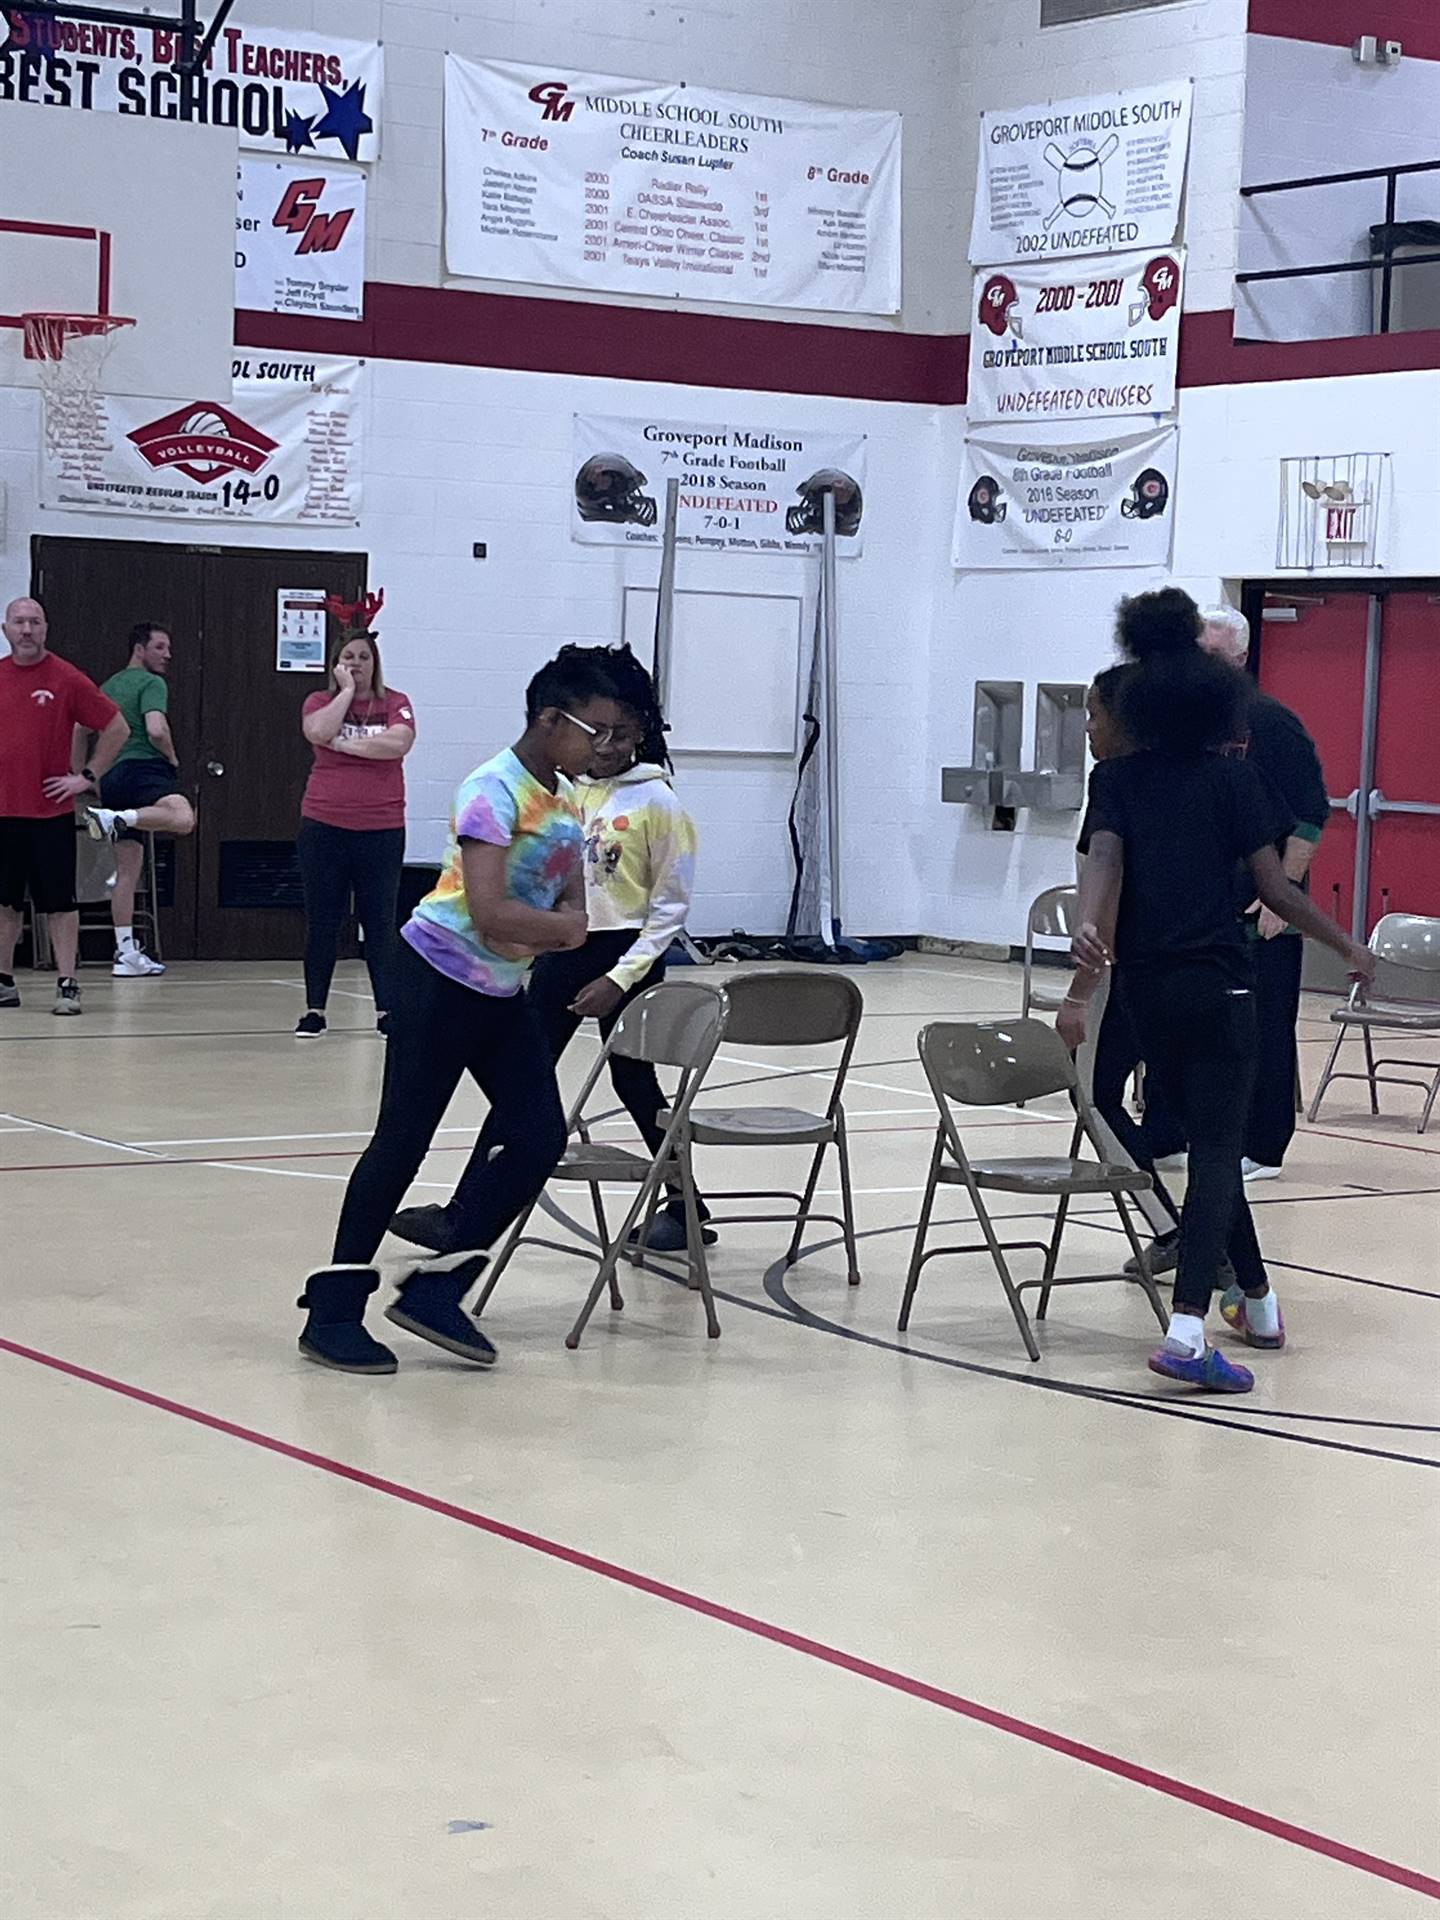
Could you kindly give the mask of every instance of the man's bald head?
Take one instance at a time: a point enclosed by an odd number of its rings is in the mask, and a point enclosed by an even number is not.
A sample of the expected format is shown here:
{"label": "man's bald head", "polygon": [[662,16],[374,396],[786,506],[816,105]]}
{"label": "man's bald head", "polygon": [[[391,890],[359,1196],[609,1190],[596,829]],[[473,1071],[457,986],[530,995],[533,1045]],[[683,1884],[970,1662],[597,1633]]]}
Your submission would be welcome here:
{"label": "man's bald head", "polygon": [[6,608],[2,629],[13,659],[21,666],[37,664],[45,655],[48,630],[45,612],[41,604],[33,598],[26,596],[13,600]]}

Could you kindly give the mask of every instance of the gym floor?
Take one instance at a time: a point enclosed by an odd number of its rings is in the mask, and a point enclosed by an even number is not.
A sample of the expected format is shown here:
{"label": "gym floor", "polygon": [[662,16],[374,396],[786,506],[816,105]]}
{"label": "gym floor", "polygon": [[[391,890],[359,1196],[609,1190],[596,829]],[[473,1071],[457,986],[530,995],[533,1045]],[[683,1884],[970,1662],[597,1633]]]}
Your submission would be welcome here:
{"label": "gym floor", "polygon": [[[685,1286],[624,1268],[625,1312],[598,1311],[578,1353],[561,1344],[590,1269],[543,1249],[520,1253],[485,1316],[501,1365],[483,1375],[392,1329],[402,1370],[385,1380],[330,1374],[297,1358],[299,1283],[327,1254],[342,1183],[369,1133],[383,1057],[358,971],[342,969],[329,1038],[297,1046],[298,972],[287,966],[177,965],[159,982],[86,974],[84,1020],[53,1021],[48,982],[19,977],[29,1005],[0,1017],[0,1193],[4,1196],[3,1442],[10,1527],[3,1586],[9,1920],[512,1920],[1208,1920],[1233,1914],[1383,1920],[1440,1898],[1435,1624],[1439,1130],[1416,1136],[1419,1093],[1336,1084],[1278,1180],[1252,1192],[1291,1340],[1242,1401],[1187,1398],[1144,1369],[1157,1329],[1139,1290],[1118,1284],[1059,1292],[1031,1367],[988,1261],[977,1255],[927,1266],[907,1340],[894,1322],[935,1119],[914,1047],[926,1021],[1016,1010],[1019,969],[917,956],[860,973],[868,1010],[848,1091],[865,1284],[849,1290],[833,1227],[786,1273],[783,1226],[731,1227],[712,1256],[724,1336],[712,1344]],[[1057,1099],[966,1119],[987,1154],[1064,1152],[1067,1122]],[[815,1057],[726,1047],[716,1078],[755,1100]],[[421,1196],[449,1190],[481,1111],[467,1087],[422,1172]],[[1066,1240],[1073,1271],[1121,1263],[1114,1211],[1083,1202]],[[755,1154],[700,1152],[706,1189],[756,1184]],[[1300,1037],[1307,1089],[1330,1041],[1326,1003],[1307,1000]],[[818,1103],[823,1082],[793,1077],[784,1098]],[[565,1061],[568,1090],[594,1057],[587,1039]],[[589,1218],[582,1191],[555,1189],[567,1211]]]}

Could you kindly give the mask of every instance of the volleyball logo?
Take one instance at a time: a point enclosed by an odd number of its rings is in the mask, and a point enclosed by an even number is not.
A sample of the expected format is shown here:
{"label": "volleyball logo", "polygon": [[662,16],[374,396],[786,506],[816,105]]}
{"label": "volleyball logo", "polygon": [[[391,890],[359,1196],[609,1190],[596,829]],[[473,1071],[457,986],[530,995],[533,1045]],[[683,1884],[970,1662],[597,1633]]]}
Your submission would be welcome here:
{"label": "volleyball logo", "polygon": [[127,437],[151,469],[173,468],[204,487],[230,472],[258,473],[278,449],[278,444],[236,413],[216,403],[193,402],[132,431]]}

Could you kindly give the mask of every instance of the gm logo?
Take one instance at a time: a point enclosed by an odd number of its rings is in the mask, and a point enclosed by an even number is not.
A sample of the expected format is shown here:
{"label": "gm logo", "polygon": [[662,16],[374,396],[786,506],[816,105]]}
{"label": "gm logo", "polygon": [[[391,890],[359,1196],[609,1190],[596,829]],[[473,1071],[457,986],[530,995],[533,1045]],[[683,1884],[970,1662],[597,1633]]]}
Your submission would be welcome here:
{"label": "gm logo", "polygon": [[568,122],[573,114],[575,101],[566,98],[566,83],[550,81],[537,84],[529,90],[528,97],[543,108],[541,116],[542,121]]}

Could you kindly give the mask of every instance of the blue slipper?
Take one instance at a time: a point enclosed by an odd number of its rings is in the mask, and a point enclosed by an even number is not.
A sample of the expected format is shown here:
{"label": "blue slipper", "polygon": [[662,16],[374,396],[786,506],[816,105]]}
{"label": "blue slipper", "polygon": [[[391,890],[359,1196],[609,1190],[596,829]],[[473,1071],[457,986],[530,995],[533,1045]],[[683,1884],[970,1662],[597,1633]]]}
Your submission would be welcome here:
{"label": "blue slipper", "polygon": [[1150,1355],[1148,1366],[1152,1372],[1212,1392],[1247,1393],[1254,1387],[1254,1376],[1248,1369],[1232,1364],[1217,1349],[1207,1346],[1203,1355],[1197,1358],[1185,1353],[1172,1352],[1163,1347]]}

